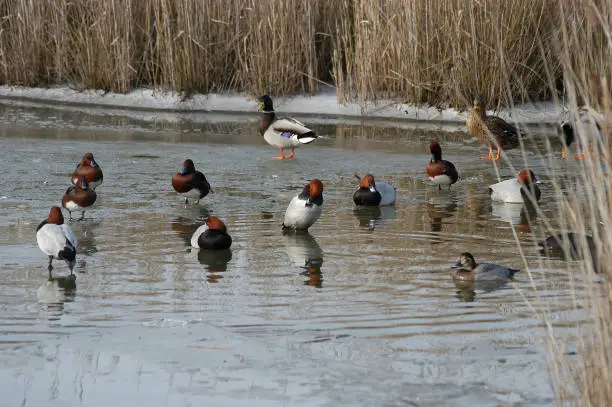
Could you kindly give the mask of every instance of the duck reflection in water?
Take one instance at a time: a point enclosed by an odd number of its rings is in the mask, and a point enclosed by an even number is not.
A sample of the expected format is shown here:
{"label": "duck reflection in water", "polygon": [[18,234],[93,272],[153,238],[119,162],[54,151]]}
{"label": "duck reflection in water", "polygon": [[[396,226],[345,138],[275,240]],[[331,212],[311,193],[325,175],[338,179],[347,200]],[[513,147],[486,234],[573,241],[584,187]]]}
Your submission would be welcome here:
{"label": "duck reflection in water", "polygon": [[308,277],[303,284],[320,288],[322,287],[323,277],[321,270],[323,262],[323,251],[315,239],[310,233],[301,231],[292,231],[284,233],[286,251],[291,261],[302,270],[301,275]]}
{"label": "duck reflection in water", "polygon": [[69,302],[73,302],[76,295],[76,274],[72,274],[64,277],[50,277],[45,283],[38,287],[37,292],[37,296],[38,300],[41,305],[41,311],[46,315],[49,320],[59,320],[64,312],[64,303]]}
{"label": "duck reflection in water", "polygon": [[373,231],[376,227],[384,226],[386,222],[395,218],[396,214],[396,206],[357,206],[353,211],[353,213],[359,222],[359,226]]}
{"label": "duck reflection in water", "polygon": [[508,223],[517,229],[517,231],[524,233],[531,233],[531,225],[535,222],[537,215],[537,210],[536,206],[528,202],[523,204],[498,202],[492,202],[491,209],[491,216]]}
{"label": "duck reflection in water", "polygon": [[188,207],[189,212],[193,212],[194,214],[193,218],[183,217],[179,217],[171,221],[170,222],[172,231],[178,235],[187,245],[191,245],[191,238],[193,234],[202,223],[210,216],[210,212],[206,207],[193,205],[193,206]]}
{"label": "duck reflection in water", "polygon": [[[442,231],[443,219],[452,217],[457,208],[457,199],[454,192],[443,195],[431,196],[428,201],[427,206],[427,212],[431,220],[431,232],[437,233]],[[437,244],[442,241],[436,239],[433,243]]]}
{"label": "duck reflection in water", "polygon": [[[222,278],[222,275],[218,274],[227,271],[227,266],[232,258],[232,253],[231,249],[215,250],[200,249],[197,253],[198,260],[201,264],[206,266],[208,274],[207,279],[208,282],[213,283]],[[199,249],[191,249],[195,251]]]}

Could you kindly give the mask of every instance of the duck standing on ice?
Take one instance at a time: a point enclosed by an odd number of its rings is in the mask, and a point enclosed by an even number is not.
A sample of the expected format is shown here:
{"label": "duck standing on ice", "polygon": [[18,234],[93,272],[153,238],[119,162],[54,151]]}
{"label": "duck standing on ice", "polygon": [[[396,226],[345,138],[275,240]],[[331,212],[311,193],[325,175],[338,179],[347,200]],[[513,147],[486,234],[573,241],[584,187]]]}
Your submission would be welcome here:
{"label": "duck standing on ice", "polygon": [[[259,125],[260,135],[264,137],[265,141],[269,144],[280,148],[280,156],[274,158],[279,159],[290,159],[294,157],[294,148],[304,144],[310,143],[318,137],[314,132],[295,119],[289,118],[277,118],[274,111],[272,99],[267,95],[263,95],[258,99],[259,103],[259,110],[263,112]],[[286,157],[283,150],[287,148],[291,148],[291,154]]]}
{"label": "duck standing on ice", "polygon": [[457,182],[459,178],[459,174],[454,164],[449,161],[442,159],[442,151],[438,141],[431,141],[430,146],[430,150],[432,157],[426,168],[426,172],[430,181],[437,185],[439,190],[441,190],[442,185],[448,185],[449,190],[451,185]]}
{"label": "duck standing on ice", "polygon": [[289,204],[284,217],[283,225],[283,229],[306,230],[318,220],[322,213],[323,197],[323,185],[321,181],[317,179],[313,179],[304,187],[303,191],[292,199]]}
{"label": "duck standing on ice", "polygon": [[48,267],[49,273],[49,278],[52,278],[51,273],[53,269],[52,262],[53,259],[64,260],[69,265],[71,275],[74,267],[77,250],[77,240],[73,232],[69,226],[64,223],[64,218],[60,208],[56,206],[51,208],[47,219],[40,223],[36,231],[37,243],[41,251],[49,257],[49,263]]}
{"label": "duck standing on ice", "polygon": [[97,199],[97,195],[94,190],[89,188],[89,185],[84,176],[81,176],[74,186],[68,188],[62,199],[62,206],[69,211],[69,217],[72,221],[72,211],[81,211],[81,216],[79,220],[84,219],[85,209],[93,205]]}
{"label": "duck standing on ice", "polygon": [[196,204],[212,190],[211,186],[202,172],[195,170],[194,162],[190,159],[186,159],[183,164],[183,168],[172,177],[172,185],[176,192],[177,192],[185,196],[185,204],[188,204],[188,199],[191,198],[196,200]]}
{"label": "duck standing on ice", "polygon": [[102,171],[100,167],[95,160],[93,155],[90,151],[82,157],[81,162],[77,166],[75,170],[72,175],[72,184],[76,185],[78,181],[81,177],[84,177],[88,184],[90,188],[95,190],[103,181],[103,175]]}

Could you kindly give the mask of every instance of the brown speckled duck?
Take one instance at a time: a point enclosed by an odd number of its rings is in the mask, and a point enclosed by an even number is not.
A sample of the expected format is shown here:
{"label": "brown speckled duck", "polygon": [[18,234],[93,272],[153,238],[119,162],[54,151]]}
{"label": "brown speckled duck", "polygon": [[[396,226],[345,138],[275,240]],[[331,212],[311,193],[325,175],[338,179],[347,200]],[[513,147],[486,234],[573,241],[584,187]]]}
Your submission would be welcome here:
{"label": "brown speckled duck", "polygon": [[[474,101],[473,107],[468,114],[466,125],[468,132],[479,140],[483,144],[489,147],[489,153],[487,157],[481,157],[490,160],[500,160],[501,149],[512,149],[520,146],[519,137],[523,135],[519,129],[499,117],[487,115],[483,97],[477,97]],[[497,151],[497,155],[493,159],[493,151],[494,147]]]}

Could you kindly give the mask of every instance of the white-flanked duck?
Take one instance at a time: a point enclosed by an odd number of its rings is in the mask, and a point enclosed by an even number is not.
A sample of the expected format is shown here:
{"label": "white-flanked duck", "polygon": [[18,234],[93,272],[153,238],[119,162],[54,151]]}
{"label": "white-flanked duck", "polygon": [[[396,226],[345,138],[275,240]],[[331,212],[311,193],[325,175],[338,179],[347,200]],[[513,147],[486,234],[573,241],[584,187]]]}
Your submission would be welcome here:
{"label": "white-flanked duck", "polygon": [[450,186],[459,180],[459,174],[454,164],[449,161],[442,159],[442,151],[438,141],[431,141],[430,146],[430,150],[432,157],[426,168],[426,172],[429,179],[434,185],[438,185],[439,191],[443,185],[448,187],[450,190]]}
{"label": "white-flanked duck", "polygon": [[190,159],[186,159],[183,164],[183,168],[172,176],[172,185],[176,192],[182,194],[185,198],[185,204],[188,204],[188,199],[191,198],[196,200],[196,205],[204,197],[208,195],[212,190],[211,186],[202,172],[195,170],[194,162]]}
{"label": "white-flanked duck", "polygon": [[[259,125],[260,135],[264,137],[265,141],[269,144],[280,148],[280,156],[274,158],[279,159],[290,159],[294,157],[294,148],[304,144],[312,143],[317,137],[316,133],[296,120],[291,118],[277,118],[274,111],[272,99],[267,95],[263,95],[258,99],[259,103],[259,110],[263,112]],[[291,148],[291,154],[286,157],[283,150],[287,148]]]}
{"label": "white-flanked duck", "polygon": [[537,184],[537,180],[534,173],[530,170],[524,169],[519,174],[518,178],[513,178],[489,186],[489,190],[492,201],[500,201],[510,203],[522,203],[536,201],[540,200],[541,192]]}
{"label": "white-flanked duck", "polygon": [[358,174],[354,174],[356,178],[361,180],[358,190],[354,193],[353,198],[354,203],[358,206],[383,206],[394,205],[396,198],[396,188],[389,184],[384,182],[375,182],[375,177],[371,174],[367,174],[361,179]]}
{"label": "white-flanked duck", "polygon": [[48,267],[49,273],[49,278],[51,278],[51,271],[53,270],[52,261],[54,259],[66,261],[70,269],[71,275],[75,264],[77,251],[77,240],[73,232],[69,226],[64,223],[64,218],[60,208],[56,206],[51,208],[47,219],[40,223],[36,230],[36,236],[38,245],[41,251],[49,257],[49,263]]}
{"label": "white-flanked duck", "polygon": [[195,231],[191,238],[191,246],[195,248],[199,248],[211,250],[223,250],[227,249],[232,245],[232,237],[227,233],[227,229],[223,221],[221,221],[217,216],[208,216],[204,224]]}
{"label": "white-flanked duck", "polygon": [[72,220],[72,211],[81,211],[81,216],[79,220],[84,219],[85,209],[91,207],[95,202],[97,198],[97,193],[89,187],[89,184],[82,175],[75,185],[68,188],[62,198],[62,206],[69,211],[69,219]]}
{"label": "white-flanked duck", "polygon": [[103,175],[102,171],[100,167],[95,160],[93,155],[90,151],[82,157],[81,161],[77,164],[76,168],[71,177],[73,185],[76,185],[80,178],[84,177],[88,184],[90,188],[95,190],[96,187],[100,185],[103,181]]}
{"label": "white-flanked duck", "polygon": [[474,257],[469,252],[465,252],[460,255],[457,263],[452,267],[457,269],[453,274],[453,279],[461,281],[484,281],[501,280],[503,281],[511,279],[518,270],[491,263],[476,263]]}
{"label": "white-flanked duck", "polygon": [[312,179],[304,188],[302,192],[296,196],[291,200],[285,213],[283,224],[284,229],[306,230],[318,220],[322,213],[323,197],[323,183],[318,179]]}

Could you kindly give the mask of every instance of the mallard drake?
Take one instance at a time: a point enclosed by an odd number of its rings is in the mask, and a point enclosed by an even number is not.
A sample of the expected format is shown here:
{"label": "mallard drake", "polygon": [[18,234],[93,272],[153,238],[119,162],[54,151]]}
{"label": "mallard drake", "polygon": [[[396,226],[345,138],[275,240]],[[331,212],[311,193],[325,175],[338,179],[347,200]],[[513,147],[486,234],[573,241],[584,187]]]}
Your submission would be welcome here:
{"label": "mallard drake", "polygon": [[172,176],[172,185],[176,192],[177,192],[185,196],[185,204],[187,204],[189,198],[195,199],[197,204],[204,197],[208,195],[212,190],[211,186],[202,172],[196,170],[193,161],[190,159],[186,159],[183,164],[183,168]]}
{"label": "mallard drake", "polygon": [[460,281],[507,280],[512,278],[518,270],[491,263],[476,263],[474,257],[469,252],[465,252],[460,255],[458,262],[451,268],[458,268],[453,274],[453,278]]}
{"label": "mallard drake", "polygon": [[361,180],[358,190],[354,193],[353,197],[354,203],[358,206],[381,206],[394,205],[396,198],[396,191],[394,186],[384,182],[375,182],[374,176],[372,174],[368,174],[362,179],[356,174],[354,174],[356,178]]}
{"label": "mallard drake", "polygon": [[84,176],[81,176],[76,185],[69,187],[62,198],[62,206],[69,211],[69,219],[72,220],[72,211],[81,211],[81,216],[79,220],[84,219],[85,209],[93,205],[97,198],[97,194],[93,189],[89,188],[89,185]]}
{"label": "mallard drake", "polygon": [[[480,157],[490,160],[500,160],[501,149],[512,149],[520,146],[519,137],[525,135],[521,131],[511,124],[496,116],[487,115],[483,97],[477,97],[473,103],[473,107],[468,114],[466,121],[466,126],[469,133],[476,138],[483,144],[489,147],[489,154],[485,157]],[[493,148],[497,149],[497,155],[493,159]]]}
{"label": "mallard drake", "polygon": [[[295,119],[289,118],[277,118],[274,111],[272,99],[267,95],[263,95],[258,99],[259,103],[259,110],[263,112],[259,125],[260,135],[264,137],[265,141],[269,144],[280,148],[280,156],[274,158],[279,159],[290,159],[294,157],[294,148],[304,144],[310,143],[318,137],[314,132]],[[291,154],[285,157],[284,150],[285,148],[291,148]]]}
{"label": "mallard drake", "polygon": [[291,200],[285,213],[283,224],[283,229],[307,230],[311,226],[318,220],[322,213],[323,197],[323,185],[321,181],[317,179],[312,179],[304,188],[302,192],[296,196]]}
{"label": "mallard drake", "polygon": [[227,233],[227,229],[224,223],[217,216],[208,216],[204,224],[199,227],[192,236],[190,242],[192,247],[213,250],[223,250],[227,249],[232,245],[232,237]]}
{"label": "mallard drake", "polygon": [[432,157],[426,168],[426,172],[430,181],[439,186],[439,190],[441,190],[442,185],[448,185],[449,190],[451,185],[457,182],[459,178],[459,174],[453,163],[442,159],[442,151],[438,141],[431,141],[430,146],[430,150]]}
{"label": "mallard drake", "polygon": [[48,268],[49,274],[49,278],[52,278],[51,271],[53,270],[52,263],[52,259],[64,260],[69,265],[71,275],[75,264],[75,258],[77,251],[77,240],[71,228],[64,223],[64,218],[60,208],[56,206],[51,208],[47,219],[40,223],[36,230],[36,236],[38,245],[41,251],[48,256],[49,260]]}
{"label": "mallard drake", "polygon": [[532,202],[528,195],[530,195],[536,201],[540,200],[541,192],[537,184],[538,182],[532,170],[524,169],[519,174],[518,178],[513,178],[489,186],[489,192],[492,200],[510,203],[519,203]]}
{"label": "mallard drake", "polygon": [[89,187],[95,190],[103,181],[103,173],[100,167],[95,160],[93,155],[90,151],[82,157],[81,161],[77,165],[75,170],[72,175],[72,184],[76,185],[81,176],[85,178],[89,185]]}

